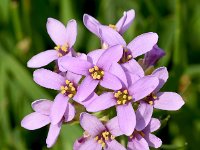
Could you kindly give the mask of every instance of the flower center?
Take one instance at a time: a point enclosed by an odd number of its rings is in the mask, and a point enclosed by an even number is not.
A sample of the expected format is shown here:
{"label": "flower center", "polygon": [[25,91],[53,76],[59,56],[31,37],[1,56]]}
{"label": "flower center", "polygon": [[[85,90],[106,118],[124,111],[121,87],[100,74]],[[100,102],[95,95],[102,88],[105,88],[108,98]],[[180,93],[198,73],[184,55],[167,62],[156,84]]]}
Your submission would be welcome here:
{"label": "flower center", "polygon": [[127,90],[122,90],[124,91],[117,90],[119,91],[114,92],[114,97],[116,98],[117,102],[118,105],[122,105],[126,104],[132,100],[132,96],[129,95]]}
{"label": "flower center", "polygon": [[100,69],[99,68],[98,66],[94,66],[94,67],[89,69],[90,74],[93,79],[98,80],[102,79],[104,75],[104,71]]}
{"label": "flower center", "polygon": [[53,48],[58,51],[58,56],[61,57],[65,55],[69,52],[69,48],[68,44],[64,45],[60,46],[62,45],[57,45],[57,46]]}
{"label": "flower center", "polygon": [[124,48],[123,55],[119,62],[122,63],[123,63],[127,62],[133,58],[130,51],[126,48]]}
{"label": "flower center", "polygon": [[109,27],[117,31],[117,29],[116,25],[110,24],[109,23]]}
{"label": "flower center", "polygon": [[111,133],[107,131],[103,131],[101,134],[96,136],[95,139],[98,143],[102,145],[102,147],[105,147],[106,143],[106,141],[111,141],[115,138]]}
{"label": "flower center", "polygon": [[76,88],[71,81],[67,80],[65,81],[65,85],[60,87],[61,93],[64,94],[70,98],[72,98],[76,93]]}
{"label": "flower center", "polygon": [[152,93],[143,99],[145,100],[145,101],[151,105],[155,104],[154,103],[154,99],[155,101],[157,99],[157,95],[153,93]]}

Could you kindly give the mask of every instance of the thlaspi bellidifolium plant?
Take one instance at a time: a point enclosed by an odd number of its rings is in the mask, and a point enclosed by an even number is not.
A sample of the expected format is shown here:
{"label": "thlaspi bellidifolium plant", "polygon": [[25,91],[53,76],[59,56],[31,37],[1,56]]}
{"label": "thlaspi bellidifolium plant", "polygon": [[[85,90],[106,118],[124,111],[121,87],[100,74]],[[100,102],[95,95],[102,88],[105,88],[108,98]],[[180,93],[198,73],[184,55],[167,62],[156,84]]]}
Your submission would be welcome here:
{"label": "thlaspi bellidifolium plant", "polygon": [[[123,33],[129,28],[133,21],[135,16],[134,10],[126,11],[115,25],[104,26],[97,20],[91,16],[86,14],[83,17],[83,21],[86,28],[97,36],[100,40],[102,47],[87,54],[77,53],[74,49],[77,33],[77,24],[75,20],[70,20],[66,27],[56,19],[48,18],[47,23],[47,31],[56,46],[53,48],[40,53],[32,57],[28,62],[28,67],[33,68],[41,68],[34,71],[33,76],[35,82],[41,86],[58,91],[57,95],[53,101],[45,99],[40,99],[33,102],[32,105],[34,112],[28,115],[21,121],[21,126],[29,130],[34,130],[50,124],[48,135],[46,141],[48,148],[52,147],[55,143],[60,132],[62,125],[76,121],[75,116],[80,115],[79,122],[84,131],[83,136],[78,139],[74,142],[73,150],[99,150],[103,149],[110,150],[147,150],[151,147],[158,148],[162,145],[162,141],[152,133],[160,128],[160,120],[152,117],[153,109],[172,110],[178,110],[183,106],[184,102],[179,94],[172,92],[160,92],[160,90],[168,79],[168,72],[166,67],[162,67],[155,69],[153,67],[159,59],[165,55],[165,52],[157,46],[158,36],[156,33],[150,32],[142,34],[134,38],[128,45],[123,38]],[[56,70],[52,71],[42,68],[53,61],[55,62]],[[127,145],[119,143],[119,138],[126,138]],[[137,57],[144,54],[143,58],[136,61]],[[78,114],[76,109],[85,110]],[[74,105],[78,105],[75,110]],[[104,116],[104,119],[99,118]]]}

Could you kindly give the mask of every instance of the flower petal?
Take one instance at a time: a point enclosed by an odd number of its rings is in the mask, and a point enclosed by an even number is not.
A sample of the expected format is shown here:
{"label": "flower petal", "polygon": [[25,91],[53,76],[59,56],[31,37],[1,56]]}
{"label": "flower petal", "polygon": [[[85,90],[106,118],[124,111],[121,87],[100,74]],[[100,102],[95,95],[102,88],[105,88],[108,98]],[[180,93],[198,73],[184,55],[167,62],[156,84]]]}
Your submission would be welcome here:
{"label": "flower petal", "polygon": [[66,38],[66,29],[64,25],[59,21],[55,19],[51,18],[48,18],[46,26],[47,27],[47,31],[49,35],[56,45],[62,45],[67,44],[66,41],[67,43]]}
{"label": "flower petal", "polygon": [[146,76],[138,80],[130,87],[128,91],[129,91],[129,94],[133,97],[134,101],[137,101],[143,98],[151,93],[157,86],[159,82],[158,78],[153,76]]}
{"label": "flower petal", "polygon": [[119,18],[121,19],[117,22],[116,26],[119,33],[122,34],[129,28],[133,21],[135,16],[135,11],[132,9],[126,12],[124,12],[124,14],[122,18]]}
{"label": "flower petal", "polygon": [[138,131],[142,131],[149,123],[151,119],[153,112],[153,106],[145,102],[141,102],[136,112],[136,125],[135,129]]}
{"label": "flower petal", "polygon": [[159,48],[157,44],[155,45],[154,45],[153,49],[146,53],[144,57],[144,61],[143,64],[144,62],[144,67],[145,69],[149,67],[150,66],[151,66],[155,65],[158,60],[162,58],[165,54],[165,52],[160,48]]}
{"label": "flower petal", "polygon": [[87,75],[89,71],[88,71],[90,67],[91,69],[92,65],[92,64],[85,60],[78,58],[66,56],[65,56],[63,57],[62,57],[58,60],[59,70],[63,72],[68,71],[70,71],[77,74],[83,75]]}
{"label": "flower petal", "polygon": [[66,35],[67,43],[68,43],[70,48],[73,46],[76,40],[77,32],[77,24],[75,20],[73,19],[69,21],[68,22],[66,29]]}
{"label": "flower petal", "polygon": [[108,147],[104,149],[107,150],[125,150],[127,149],[118,142],[119,141],[113,140],[109,142],[106,142]]}
{"label": "flower petal", "polygon": [[92,93],[97,86],[99,82],[98,80],[95,80],[90,77],[91,76],[86,76],[85,78],[81,83],[77,90],[77,92],[75,96],[73,98],[74,100],[82,102],[83,101]]}
{"label": "flower petal", "polygon": [[133,58],[134,58],[143,54],[151,50],[155,44],[156,44],[158,40],[158,36],[157,34],[152,32],[147,32],[149,33],[145,33],[140,35],[135,38],[128,44],[127,48],[131,50]]}
{"label": "flower petal", "polygon": [[99,96],[95,99],[89,104],[88,104],[86,108],[87,110],[87,111],[91,112],[95,112],[99,111],[104,110],[113,106],[116,105],[116,101],[114,97],[112,92],[106,92]]}
{"label": "flower petal", "polygon": [[113,64],[111,63],[116,63],[121,59],[123,52],[123,47],[120,45],[116,45],[114,46],[113,46],[109,48],[102,54],[97,63],[97,66],[101,68],[102,68],[107,71],[110,67]]}
{"label": "flower petal", "polygon": [[128,142],[128,150],[149,150],[149,147],[147,142],[143,137],[138,134],[132,139],[130,139],[132,140]]}
{"label": "flower petal", "polygon": [[136,123],[136,118],[134,110],[131,103],[130,103],[123,105],[119,105],[115,108],[117,108],[117,115],[119,123],[120,128],[123,133],[128,136],[132,134],[134,130]]}
{"label": "flower petal", "polygon": [[145,76],[144,75],[144,72],[142,68],[139,64],[135,59],[131,59],[131,60],[123,64],[121,64],[124,70],[127,71],[131,72],[131,73],[139,75],[141,77]]}
{"label": "flower petal", "polygon": [[33,130],[38,129],[44,126],[45,126],[50,123],[50,119],[49,116],[44,115],[37,112],[34,112],[30,114],[26,116],[25,116],[21,122],[21,126],[29,130]]}
{"label": "flower petal", "polygon": [[147,133],[153,132],[159,129],[161,125],[160,121],[158,119],[154,118],[152,118],[149,123],[147,127],[143,130],[146,134]]}
{"label": "flower petal", "polygon": [[84,14],[83,18],[83,22],[87,29],[93,33],[97,36],[100,37],[98,29],[98,26],[101,25],[98,20],[97,20],[91,16],[87,14]]}
{"label": "flower petal", "polygon": [[52,124],[51,123],[47,137],[46,142],[48,148],[52,147],[55,143],[57,139],[61,129],[62,123],[62,122],[59,123],[54,125]]}
{"label": "flower petal", "polygon": [[51,117],[51,123],[54,124],[54,125],[59,123],[63,117],[67,107],[68,101],[69,98],[60,93],[60,94],[57,95],[52,106],[50,117]]}
{"label": "flower petal", "polygon": [[158,109],[167,110],[177,110],[181,108],[184,104],[185,103],[181,96],[178,94],[174,92],[159,92],[157,95],[157,100],[154,101],[154,107]]}
{"label": "flower petal", "polygon": [[60,87],[65,84],[65,80],[64,77],[63,77],[60,75],[56,73],[46,69],[36,69],[38,70],[34,71],[33,76],[33,80],[38,84],[41,86],[45,87],[46,88],[57,90],[60,90]]}
{"label": "flower petal", "polygon": [[86,142],[88,138],[86,136],[86,138],[83,136],[77,139],[76,140],[73,145],[73,150],[79,150],[80,147]]}
{"label": "flower petal", "polygon": [[98,95],[94,92],[91,94],[83,101],[82,102],[78,101],[77,102],[81,104],[86,108],[87,108],[87,107],[92,101],[98,97]]}
{"label": "flower petal", "polygon": [[83,112],[85,113],[81,113],[80,118],[80,124],[84,130],[88,132],[92,137],[94,137],[99,134],[104,130],[106,129],[104,125],[98,120],[98,118],[90,114]]}
{"label": "flower petal", "polygon": [[44,115],[48,115],[46,116],[50,115],[50,112],[53,102],[49,100],[43,99],[39,99],[41,100],[37,100],[32,103],[32,107],[34,111]]}
{"label": "flower petal", "polygon": [[128,71],[125,71],[125,72],[127,79],[128,83],[128,87],[130,87],[132,85],[141,78],[141,77],[136,74],[134,74]]}
{"label": "flower petal", "polygon": [[78,84],[78,83],[82,77],[81,75],[76,74],[69,71],[68,71],[66,75],[66,78],[73,83]]}
{"label": "flower petal", "polygon": [[123,85],[123,86],[128,87],[128,84],[125,72],[124,71],[121,66],[117,63],[112,63],[111,68],[110,66],[109,72],[114,75],[117,76]]}
{"label": "flower petal", "polygon": [[156,76],[159,80],[159,84],[154,91],[154,93],[157,93],[163,86],[166,82],[168,78],[168,72],[166,67],[161,67],[153,71],[152,75]]}
{"label": "flower petal", "polygon": [[98,144],[97,141],[96,141],[92,138],[86,141],[80,146],[78,150],[101,150],[102,148],[101,144]]}
{"label": "flower petal", "polygon": [[121,136],[123,133],[120,128],[119,126],[118,117],[115,117],[113,118],[106,123],[106,126],[109,131],[113,136],[118,137],[116,136]]}
{"label": "flower petal", "polygon": [[70,103],[68,103],[67,106],[66,110],[64,114],[65,123],[66,122],[67,122],[71,121],[74,117],[76,112],[74,106]]}
{"label": "flower petal", "polygon": [[104,75],[102,80],[100,81],[100,85],[103,87],[114,90],[117,90],[122,88],[122,85],[119,79],[114,75],[108,72],[104,71]]}
{"label": "flower petal", "polygon": [[162,144],[162,143],[161,139],[152,134],[149,134],[145,135],[145,138],[149,146],[156,148],[159,148]]}
{"label": "flower petal", "polygon": [[91,52],[87,54],[88,58],[88,61],[91,62],[91,63],[96,65],[98,60],[99,60],[100,56],[107,50],[101,49],[96,49],[98,50],[91,51]]}
{"label": "flower petal", "polygon": [[126,43],[123,38],[118,32],[107,26],[100,26],[99,31],[100,35],[104,42],[108,44],[110,46],[118,45],[119,44],[123,46],[126,46]]}
{"label": "flower petal", "polygon": [[47,65],[51,62],[57,59],[58,59],[58,52],[55,50],[48,50],[43,52],[42,52],[34,56],[27,62],[27,66],[30,68],[39,68]]}

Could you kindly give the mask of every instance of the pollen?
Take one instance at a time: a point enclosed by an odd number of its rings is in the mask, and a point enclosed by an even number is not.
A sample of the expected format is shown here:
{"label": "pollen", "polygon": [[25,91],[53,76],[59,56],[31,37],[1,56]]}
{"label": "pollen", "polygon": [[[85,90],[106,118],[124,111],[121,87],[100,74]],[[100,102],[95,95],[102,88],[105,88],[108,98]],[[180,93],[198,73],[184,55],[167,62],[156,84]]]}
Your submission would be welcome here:
{"label": "pollen", "polygon": [[115,139],[115,138],[111,133],[107,131],[103,131],[102,133],[98,135],[94,138],[98,143],[99,145],[100,143],[103,148],[107,145],[106,144],[107,140],[109,142]]}
{"label": "pollen", "polygon": [[53,48],[58,51],[58,56],[61,57],[65,55],[69,52],[69,48],[68,44],[64,44],[66,45],[58,45]]}
{"label": "pollen", "polygon": [[60,87],[60,92],[65,95],[69,97],[70,98],[72,98],[76,93],[76,87],[75,86],[71,81],[67,80],[66,79],[65,83],[66,84]]}
{"label": "pollen", "polygon": [[110,24],[109,23],[109,27],[117,31],[117,29],[116,25]]}
{"label": "pollen", "polygon": [[114,92],[114,96],[116,99],[116,101],[118,105],[122,105],[126,104],[132,100],[132,96],[129,95],[128,90],[122,90],[124,91],[117,90],[119,91]]}
{"label": "pollen", "polygon": [[104,71],[99,68],[98,66],[93,66],[95,67],[91,68],[88,70],[90,74],[93,79],[98,80],[102,79],[104,75]]}

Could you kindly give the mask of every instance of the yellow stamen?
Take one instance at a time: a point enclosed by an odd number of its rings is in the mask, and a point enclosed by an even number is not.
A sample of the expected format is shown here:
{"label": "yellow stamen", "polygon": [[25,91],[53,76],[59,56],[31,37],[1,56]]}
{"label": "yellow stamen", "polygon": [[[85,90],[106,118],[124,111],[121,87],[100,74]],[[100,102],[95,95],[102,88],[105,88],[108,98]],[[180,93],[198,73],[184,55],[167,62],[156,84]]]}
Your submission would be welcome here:
{"label": "yellow stamen", "polygon": [[94,66],[94,68],[97,72],[99,70],[98,66]]}
{"label": "yellow stamen", "polygon": [[101,71],[101,74],[104,75],[104,71]]}
{"label": "yellow stamen", "polygon": [[111,138],[112,140],[115,139],[115,136],[111,135]]}
{"label": "yellow stamen", "polygon": [[101,139],[97,141],[99,142],[97,143],[102,144],[103,142],[103,140]]}
{"label": "yellow stamen", "polygon": [[64,94],[67,92],[64,90],[62,90],[61,93]]}
{"label": "yellow stamen", "polygon": [[126,102],[126,100],[122,100],[124,101],[121,103],[125,104]]}
{"label": "yellow stamen", "polygon": [[97,79],[100,79],[102,77],[99,75],[97,75]]}
{"label": "yellow stamen", "polygon": [[66,85],[64,89],[67,90],[68,90],[68,87]]}
{"label": "yellow stamen", "polygon": [[124,94],[128,94],[128,91],[126,90],[123,91]]}
{"label": "yellow stamen", "polygon": [[73,87],[71,87],[71,91],[75,91],[75,88]]}
{"label": "yellow stamen", "polygon": [[132,96],[128,96],[128,100],[132,100]]}
{"label": "yellow stamen", "polygon": [[132,58],[132,55],[128,55],[127,58],[130,59]]}
{"label": "yellow stamen", "polygon": [[105,147],[105,143],[103,143],[101,144],[103,148]]}
{"label": "yellow stamen", "polygon": [[94,68],[90,68],[89,71],[91,74],[94,70]]}
{"label": "yellow stamen", "polygon": [[68,85],[70,82],[71,81],[67,80],[64,82]]}
{"label": "yellow stamen", "polygon": [[64,90],[65,88],[66,87],[62,86],[61,85],[60,90]]}
{"label": "yellow stamen", "polygon": [[54,47],[55,50],[59,50],[60,49],[60,45],[58,45]]}
{"label": "yellow stamen", "polygon": [[119,106],[121,103],[121,101],[118,100],[117,103]]}
{"label": "yellow stamen", "polygon": [[68,97],[71,98],[73,97],[73,94],[69,94]]}
{"label": "yellow stamen", "polygon": [[111,24],[109,24],[109,27],[115,30],[117,30],[117,27],[115,25]]}
{"label": "yellow stamen", "polygon": [[118,98],[120,96],[118,95],[120,94],[116,93],[115,92],[114,97]]}
{"label": "yellow stamen", "polygon": [[69,83],[69,87],[72,87],[73,85],[73,83]]}
{"label": "yellow stamen", "polygon": [[123,99],[126,99],[127,97],[127,95],[123,95]]}
{"label": "yellow stamen", "polygon": [[153,101],[151,101],[147,102],[151,105],[153,105]]}
{"label": "yellow stamen", "polygon": [[98,140],[98,136],[96,136],[95,138],[96,142]]}

